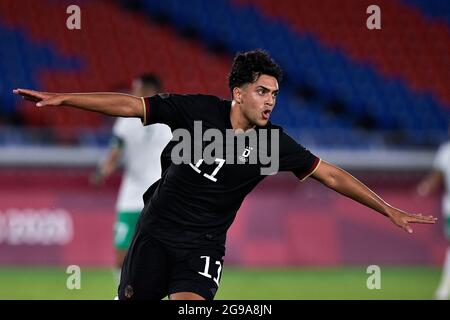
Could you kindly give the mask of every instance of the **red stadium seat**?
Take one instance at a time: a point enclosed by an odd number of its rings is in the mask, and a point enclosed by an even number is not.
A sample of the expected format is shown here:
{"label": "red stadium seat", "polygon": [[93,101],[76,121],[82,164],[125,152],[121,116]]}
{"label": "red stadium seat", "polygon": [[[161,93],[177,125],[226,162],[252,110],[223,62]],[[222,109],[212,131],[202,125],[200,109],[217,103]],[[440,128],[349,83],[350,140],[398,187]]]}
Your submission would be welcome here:
{"label": "red stadium seat", "polygon": [[[167,27],[149,24],[147,17],[127,12],[113,4],[105,2],[87,2],[83,4],[82,30],[70,31],[60,26],[65,24],[66,15],[60,13],[66,9],[63,3],[45,0],[26,0],[20,6],[15,0],[6,0],[0,2],[0,17],[5,17],[5,22],[12,26],[28,30],[36,41],[51,45],[64,54],[76,58],[80,63],[80,70],[76,72],[55,72],[47,69],[39,76],[44,89],[50,91],[99,91],[116,90],[118,83],[130,83],[134,76],[147,72],[155,72],[162,78],[165,91],[178,92],[207,92],[221,96],[227,96],[228,92],[224,78],[230,62],[217,55],[210,55],[207,50],[198,44],[180,37]],[[58,132],[70,141],[70,134],[66,127],[100,127],[104,121],[104,117],[97,114],[73,111],[51,113],[46,110],[37,113],[31,108],[22,108],[22,113],[26,121],[31,125],[61,128]]]}

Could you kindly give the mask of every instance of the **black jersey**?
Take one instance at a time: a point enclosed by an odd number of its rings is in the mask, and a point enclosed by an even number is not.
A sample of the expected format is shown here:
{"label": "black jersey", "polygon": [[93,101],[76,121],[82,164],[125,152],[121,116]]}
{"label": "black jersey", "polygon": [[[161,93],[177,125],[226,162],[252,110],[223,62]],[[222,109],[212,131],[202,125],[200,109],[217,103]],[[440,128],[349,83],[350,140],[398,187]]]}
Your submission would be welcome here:
{"label": "black jersey", "polygon": [[[219,152],[214,162],[206,163],[200,158],[195,158],[194,151],[190,151],[192,159],[189,163],[176,164],[168,158],[178,142],[172,141],[163,152],[161,161],[163,169],[161,179],[149,189],[145,196],[145,205],[139,226],[156,238],[170,246],[186,248],[195,248],[212,245],[224,251],[227,230],[232,223],[239,208],[245,197],[266,175],[261,173],[261,169],[269,165],[260,161],[249,161],[251,155],[260,154],[258,148],[265,148],[268,155],[274,150],[273,143],[278,143],[278,171],[292,171],[298,178],[303,179],[312,173],[321,161],[283,132],[282,128],[268,122],[266,126],[254,128],[257,144],[252,147],[248,141],[241,146],[234,141],[231,148],[230,141],[224,138],[221,143],[226,153],[231,149],[235,157],[231,161]],[[225,134],[232,129],[230,118],[231,102],[214,96],[202,95],[189,95],[161,94],[145,99],[146,115],[144,124],[163,123],[168,125],[174,133],[180,129],[190,133],[192,138],[191,150],[195,143],[200,143],[202,151],[208,147],[208,142],[203,141],[202,136],[196,136],[196,121],[201,121],[201,134],[205,133],[208,129],[216,129]],[[270,130],[278,131],[278,135],[271,136]],[[263,144],[262,137],[268,141]]]}

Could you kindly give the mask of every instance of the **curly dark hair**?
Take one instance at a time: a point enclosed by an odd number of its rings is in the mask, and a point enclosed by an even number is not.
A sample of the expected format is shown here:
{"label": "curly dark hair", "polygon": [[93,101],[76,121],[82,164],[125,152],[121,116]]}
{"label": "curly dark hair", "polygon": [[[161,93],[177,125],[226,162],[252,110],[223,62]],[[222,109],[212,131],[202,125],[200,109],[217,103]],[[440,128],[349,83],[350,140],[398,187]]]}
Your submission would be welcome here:
{"label": "curly dark hair", "polygon": [[235,87],[240,87],[245,84],[255,82],[263,74],[275,77],[279,83],[282,79],[282,70],[278,64],[270,57],[268,53],[260,49],[246,52],[240,52],[235,56],[230,73],[228,77],[229,88],[232,94],[232,92]]}

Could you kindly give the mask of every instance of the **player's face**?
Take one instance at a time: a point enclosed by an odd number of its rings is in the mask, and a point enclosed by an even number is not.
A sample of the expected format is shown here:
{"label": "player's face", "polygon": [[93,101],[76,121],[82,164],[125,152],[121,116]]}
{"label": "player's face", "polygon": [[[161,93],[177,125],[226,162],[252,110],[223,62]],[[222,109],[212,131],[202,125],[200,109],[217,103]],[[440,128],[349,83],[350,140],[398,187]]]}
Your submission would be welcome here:
{"label": "player's face", "polygon": [[251,126],[257,125],[258,126],[262,126],[266,125],[276,102],[276,98],[279,91],[278,82],[274,76],[262,75],[253,83],[247,84],[241,88],[241,109],[243,114]]}

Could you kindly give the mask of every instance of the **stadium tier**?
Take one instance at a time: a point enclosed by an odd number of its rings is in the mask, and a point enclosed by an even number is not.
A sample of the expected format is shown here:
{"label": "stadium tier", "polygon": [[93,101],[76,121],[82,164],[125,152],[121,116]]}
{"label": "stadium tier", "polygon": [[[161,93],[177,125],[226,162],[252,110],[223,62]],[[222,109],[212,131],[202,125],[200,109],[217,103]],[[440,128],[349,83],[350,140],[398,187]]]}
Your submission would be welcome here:
{"label": "stadium tier", "polygon": [[[130,79],[145,71],[154,71],[164,79],[164,90],[172,92],[203,92],[228,97],[226,77],[233,53],[258,47],[268,50],[283,67],[285,74],[277,110],[273,115],[273,122],[280,124],[307,146],[364,148],[409,147],[433,148],[446,138],[450,107],[449,70],[450,34],[447,20],[450,2],[382,1],[377,4],[382,7],[382,30],[369,31],[365,26],[367,1],[282,1],[227,0],[208,1],[202,0],[133,1],[133,10],[123,1],[82,1],[83,29],[70,31],[65,28],[67,2],[27,0],[25,7],[12,0],[0,2],[0,40],[8,45],[0,49],[1,116],[5,123],[50,128],[55,141],[70,144],[104,144],[107,139],[103,135],[112,122],[101,115],[67,110],[57,113],[25,107],[9,93],[13,87],[29,87],[52,91],[117,91],[128,87]],[[27,143],[29,139],[13,139]]]}
{"label": "stadium tier", "polygon": [[[445,138],[449,111],[450,92],[446,84],[450,75],[448,71],[448,57],[443,53],[449,51],[450,41],[448,27],[427,22],[411,13],[399,3],[382,2],[388,17],[397,15],[405,19],[404,24],[388,25],[382,34],[368,33],[358,12],[365,12],[365,1],[344,1],[345,5],[331,1],[225,1],[194,0],[188,3],[178,0],[172,0],[164,2],[145,1],[148,12],[154,15],[165,16],[179,29],[195,29],[203,40],[225,47],[231,52],[259,47],[267,49],[283,66],[288,79],[283,85],[286,91],[307,88],[313,90],[320,99],[312,106],[290,99],[297,107],[293,114],[278,112],[274,117],[288,127],[327,129],[329,123],[309,121],[302,116],[296,118],[295,113],[320,111],[324,115],[333,110],[334,101],[341,102],[342,107],[337,117],[343,120],[343,128],[348,121],[354,127],[362,127],[369,130],[387,130],[388,134],[382,141],[419,145],[426,145]],[[388,135],[395,130],[399,135],[390,139]],[[334,136],[328,142],[333,144]]]}
{"label": "stadium tier", "polygon": [[432,19],[436,21],[441,21],[450,25],[450,7],[446,1],[436,0],[429,0],[425,1],[421,0],[402,0],[402,2],[409,5],[413,7],[417,7],[421,12]]}

